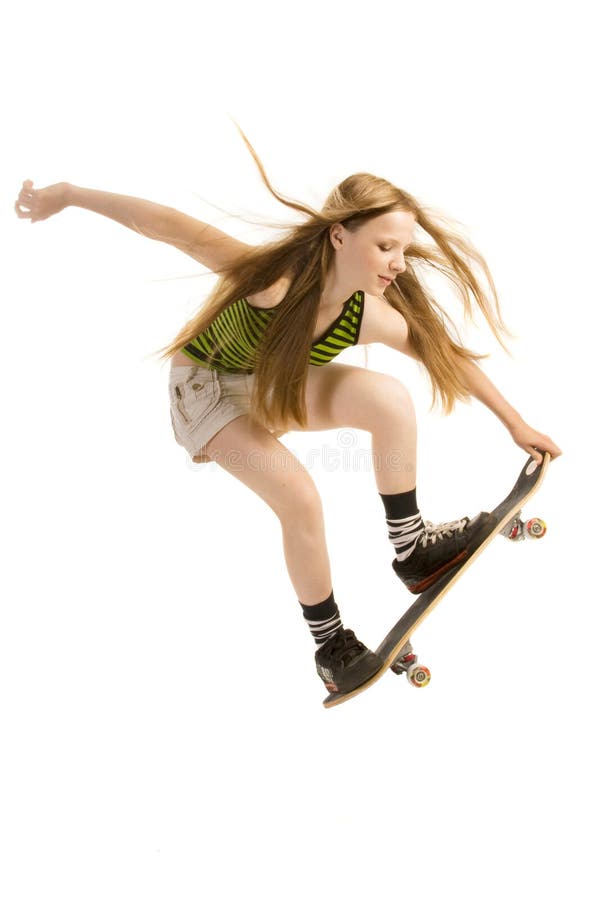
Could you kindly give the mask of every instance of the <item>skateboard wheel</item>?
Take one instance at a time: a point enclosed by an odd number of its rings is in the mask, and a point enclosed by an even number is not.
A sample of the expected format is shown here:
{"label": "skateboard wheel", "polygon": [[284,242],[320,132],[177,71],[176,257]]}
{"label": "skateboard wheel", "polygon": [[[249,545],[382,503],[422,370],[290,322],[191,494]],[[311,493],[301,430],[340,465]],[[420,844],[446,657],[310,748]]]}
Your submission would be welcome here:
{"label": "skateboard wheel", "polygon": [[407,669],[407,677],[409,682],[412,686],[420,688],[428,685],[431,679],[431,674],[428,668],[418,664],[414,664]]}
{"label": "skateboard wheel", "polygon": [[525,529],[528,537],[536,539],[542,538],[546,534],[547,528],[546,524],[541,518],[532,518],[526,522]]}

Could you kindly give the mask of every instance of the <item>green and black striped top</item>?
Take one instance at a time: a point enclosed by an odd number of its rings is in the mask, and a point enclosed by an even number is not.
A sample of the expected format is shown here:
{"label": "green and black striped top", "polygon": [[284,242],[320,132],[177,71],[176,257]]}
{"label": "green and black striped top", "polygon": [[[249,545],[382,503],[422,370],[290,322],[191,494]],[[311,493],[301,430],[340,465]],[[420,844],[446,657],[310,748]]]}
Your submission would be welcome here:
{"label": "green and black striped top", "polygon": [[[209,327],[181,349],[195,364],[230,374],[253,372],[255,363],[255,354],[265,330],[277,307],[263,309],[251,306],[246,299],[242,298],[220,313]],[[358,343],[364,305],[364,291],[356,291],[346,302],[340,315],[312,345],[310,353],[310,365],[321,366],[327,364],[344,349]],[[219,349],[213,362],[209,365],[207,360],[217,345]]]}

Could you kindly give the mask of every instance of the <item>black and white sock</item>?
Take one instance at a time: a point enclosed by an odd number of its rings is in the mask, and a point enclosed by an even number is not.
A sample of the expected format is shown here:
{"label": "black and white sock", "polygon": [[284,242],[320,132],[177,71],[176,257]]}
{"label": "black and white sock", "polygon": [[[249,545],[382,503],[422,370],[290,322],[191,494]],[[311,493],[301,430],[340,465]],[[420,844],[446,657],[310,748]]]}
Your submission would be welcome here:
{"label": "black and white sock", "polygon": [[424,525],[417,505],[416,488],[407,492],[395,494],[380,494],[386,513],[386,522],[388,529],[388,536],[393,545],[396,552],[396,559],[400,562],[405,561],[413,552],[419,538],[424,531]]}
{"label": "black and white sock", "polygon": [[308,605],[300,604],[303,611],[303,615],[309,626],[312,635],[318,647],[322,645],[338,631],[343,629],[339,610],[335,601],[333,590],[329,597],[325,600],[315,605]]}

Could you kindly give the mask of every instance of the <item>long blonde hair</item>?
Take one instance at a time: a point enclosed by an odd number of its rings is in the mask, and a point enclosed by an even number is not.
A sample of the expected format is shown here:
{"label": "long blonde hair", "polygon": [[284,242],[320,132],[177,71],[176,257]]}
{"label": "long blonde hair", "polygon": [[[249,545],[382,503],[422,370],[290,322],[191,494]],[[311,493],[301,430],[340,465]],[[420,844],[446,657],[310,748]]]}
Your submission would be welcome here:
{"label": "long blonde hair", "polygon": [[[257,153],[239,127],[240,133],[254,159],[266,187],[277,200],[305,216],[307,221],[286,227],[287,233],[281,239],[245,249],[235,261],[221,268],[219,280],[199,311],[183,326],[171,343],[155,352],[166,360],[208,327],[220,313],[241,298],[265,290],[284,276],[291,276],[290,288],[271,318],[256,354],[252,403],[253,416],[264,425],[293,430],[295,423],[306,427],[305,387],[311,348],[323,286],[334,252],[329,235],[330,226],[339,222],[354,231],[371,218],[399,209],[414,214],[417,225],[433,239],[435,245],[412,243],[405,252],[406,269],[384,290],[384,299],[404,316],[408,326],[410,341],[425,366],[431,382],[433,402],[440,399],[444,413],[450,413],[457,399],[465,400],[470,394],[460,375],[459,360],[476,360],[485,357],[462,346],[449,332],[458,333],[451,319],[434,299],[419,276],[421,267],[430,267],[443,274],[457,290],[467,319],[473,319],[473,299],[499,343],[505,348],[501,334],[510,335],[502,319],[494,283],[485,260],[447,217],[424,208],[413,196],[384,179],[367,173],[352,174],[333,189],[320,211],[283,196],[272,187]],[[473,261],[479,265],[489,281],[491,300],[486,296],[472,269]]]}

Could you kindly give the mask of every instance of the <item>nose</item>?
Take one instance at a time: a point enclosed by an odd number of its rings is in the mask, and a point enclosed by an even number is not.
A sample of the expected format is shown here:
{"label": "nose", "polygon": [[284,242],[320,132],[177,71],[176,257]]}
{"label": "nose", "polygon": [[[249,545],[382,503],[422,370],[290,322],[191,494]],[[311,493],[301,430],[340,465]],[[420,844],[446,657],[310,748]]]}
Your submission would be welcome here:
{"label": "nose", "polygon": [[406,266],[405,261],[403,256],[401,256],[396,260],[391,263],[390,268],[394,270],[396,274],[402,273],[406,270]]}

